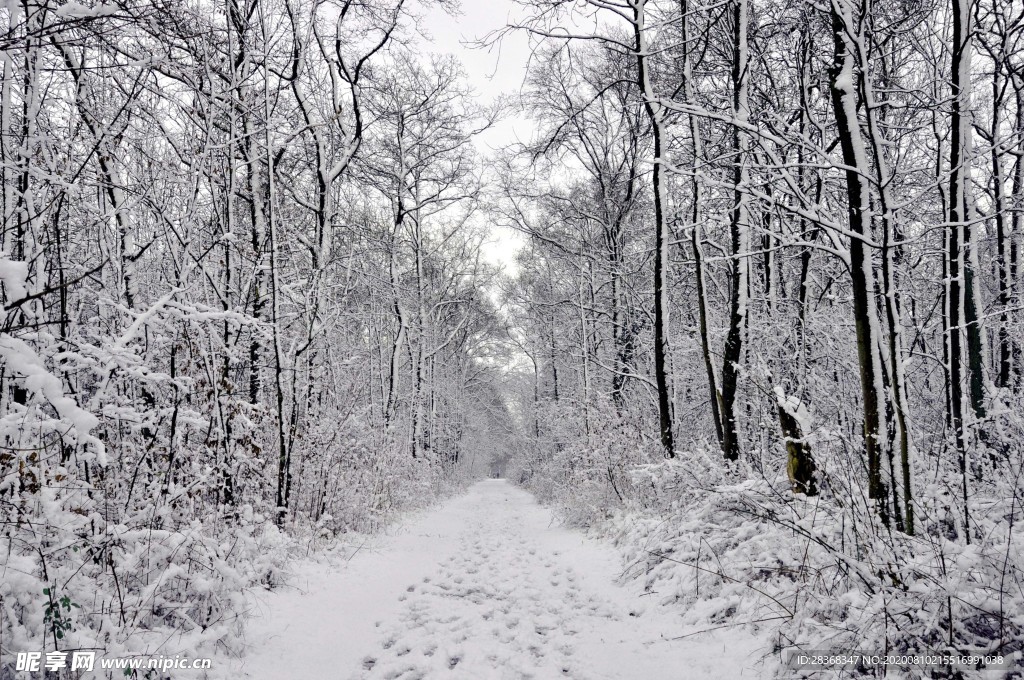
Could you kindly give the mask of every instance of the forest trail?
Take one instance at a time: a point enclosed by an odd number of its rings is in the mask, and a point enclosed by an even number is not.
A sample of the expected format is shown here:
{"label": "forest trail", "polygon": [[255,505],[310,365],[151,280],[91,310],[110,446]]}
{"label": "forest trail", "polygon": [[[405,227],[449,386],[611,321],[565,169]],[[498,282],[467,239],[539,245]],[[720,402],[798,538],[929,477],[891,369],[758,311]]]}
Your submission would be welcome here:
{"label": "forest trail", "polygon": [[502,480],[486,480],[434,511],[423,513],[341,564],[300,563],[292,587],[259,596],[259,611],[248,632],[249,654],[239,662],[238,676],[259,680],[339,679],[396,680],[443,678],[475,680],[533,678],[616,679],[734,679],[759,677],[760,642],[743,630],[729,629],[669,640],[684,633],[670,609],[657,607],[633,588],[614,583],[622,569],[615,549],[558,526],[549,511],[539,506],[530,494]]}

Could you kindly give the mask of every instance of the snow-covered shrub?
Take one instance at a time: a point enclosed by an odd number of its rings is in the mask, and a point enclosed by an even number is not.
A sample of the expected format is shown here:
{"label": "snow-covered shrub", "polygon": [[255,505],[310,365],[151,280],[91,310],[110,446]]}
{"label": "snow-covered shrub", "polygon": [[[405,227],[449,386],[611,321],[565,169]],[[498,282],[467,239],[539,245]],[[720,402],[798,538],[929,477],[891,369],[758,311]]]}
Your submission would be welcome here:
{"label": "snow-covered shrub", "polygon": [[264,404],[252,403],[238,376],[249,347],[223,345],[224,330],[257,338],[265,331],[258,320],[198,307],[172,294],[153,300],[145,310],[131,313],[109,300],[101,300],[96,311],[108,315],[113,334],[82,338],[71,351],[44,334],[0,333],[0,625],[0,666],[13,665],[15,652],[90,649],[105,657],[164,655],[206,656],[242,653],[241,634],[247,612],[246,589],[275,588],[286,580],[291,557],[329,545],[339,533],[375,530],[404,510],[456,489],[465,478],[424,459],[413,459],[394,432],[387,431],[340,386],[338,392],[350,398],[322,399],[308,415],[309,426],[295,430],[292,499],[285,519],[273,510],[278,468],[277,432]]}
{"label": "snow-covered shrub", "polygon": [[[204,319],[201,310],[185,308],[170,295],[158,299],[114,335],[77,343],[74,351],[59,351],[59,343],[45,334],[0,334],[4,380],[0,432],[0,490],[3,533],[0,554],[0,635],[4,641],[0,664],[13,663],[13,652],[92,649],[109,656],[238,652],[238,635],[245,608],[241,591],[252,586],[279,584],[290,540],[266,516],[253,512],[251,481],[260,452],[254,410],[240,400],[227,398],[202,369],[203,355],[189,350],[183,336],[200,345],[217,336],[220,318]],[[98,309],[112,312],[111,321],[122,312],[108,299]],[[229,437],[223,427],[225,415],[231,421]],[[237,503],[225,504],[227,493],[233,493]]]}
{"label": "snow-covered shrub", "polygon": [[627,500],[635,496],[634,481],[630,474],[632,467],[658,456],[654,445],[645,449],[635,444],[636,425],[618,413],[608,404],[594,404],[586,422],[580,422],[566,407],[547,403],[543,412],[543,426],[549,440],[513,459],[513,471],[510,478],[530,489],[542,502],[554,504],[568,525],[586,527],[606,519]]}
{"label": "snow-covered shrub", "polygon": [[[877,521],[862,521],[829,494],[810,498],[789,493],[787,476],[736,482],[707,453],[687,453],[679,459],[635,468],[636,499],[600,528],[618,543],[626,556],[626,577],[640,579],[661,604],[674,605],[692,627],[748,624],[770,641],[765,656],[780,661],[783,650],[829,650],[838,654],[855,650],[872,653],[989,651],[1008,655],[1021,650],[1024,637],[1024,555],[1018,547],[1024,538],[1014,501],[978,500],[970,504],[975,529],[970,545],[947,535],[950,508],[955,502],[944,489],[929,489],[928,497],[918,497],[924,528],[915,536],[887,530]],[[920,677],[920,671],[906,670],[910,677]],[[781,678],[793,671],[779,667]]]}

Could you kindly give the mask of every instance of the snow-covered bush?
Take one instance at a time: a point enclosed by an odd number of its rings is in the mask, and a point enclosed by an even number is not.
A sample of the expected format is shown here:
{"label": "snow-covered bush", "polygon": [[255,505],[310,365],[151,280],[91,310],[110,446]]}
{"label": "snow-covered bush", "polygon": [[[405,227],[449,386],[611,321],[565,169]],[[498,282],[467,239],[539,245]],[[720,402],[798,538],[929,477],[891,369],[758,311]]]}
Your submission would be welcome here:
{"label": "snow-covered bush", "polygon": [[558,507],[564,520],[572,526],[587,527],[610,517],[626,500],[635,496],[634,481],[630,474],[632,466],[650,459],[657,449],[653,445],[644,451],[635,444],[636,426],[608,405],[595,405],[587,421],[583,422],[567,408],[547,403],[541,415],[546,440],[513,458],[509,478],[529,488],[541,501]]}
{"label": "snow-covered bush", "polygon": [[[682,622],[695,630],[717,625],[749,625],[766,639],[765,657],[780,664],[783,650],[888,653],[912,652],[959,653],[975,650],[1011,655],[1024,647],[1024,553],[1017,547],[1024,538],[1016,500],[978,500],[971,503],[974,531],[970,545],[958,540],[950,528],[950,506],[956,503],[945,490],[931,489],[928,497],[919,497],[923,529],[915,536],[886,530],[879,522],[864,522],[834,497],[791,495],[787,476],[737,482],[707,453],[686,453],[681,459],[636,467],[633,473],[637,496],[611,519],[599,525],[599,531],[613,538],[625,554],[626,577],[638,579],[664,605],[672,605],[682,614]],[[922,671],[907,669],[908,677],[921,677]],[[780,678],[794,672],[780,665]]]}

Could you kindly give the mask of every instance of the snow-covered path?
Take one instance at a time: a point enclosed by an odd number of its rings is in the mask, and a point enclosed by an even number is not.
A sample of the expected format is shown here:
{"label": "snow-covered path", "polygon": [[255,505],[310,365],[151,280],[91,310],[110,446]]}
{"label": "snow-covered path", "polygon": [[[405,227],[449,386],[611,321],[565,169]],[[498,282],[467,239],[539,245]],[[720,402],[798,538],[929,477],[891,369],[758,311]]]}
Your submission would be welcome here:
{"label": "snow-covered path", "polygon": [[759,642],[742,631],[701,633],[681,640],[670,640],[684,633],[667,608],[652,607],[632,589],[614,584],[621,569],[615,550],[553,524],[550,512],[539,506],[529,494],[501,480],[487,480],[435,511],[423,514],[342,565],[303,564],[293,588],[260,597],[262,614],[248,629],[250,649],[237,674],[257,680],[327,679],[510,678],[642,679],[681,678],[727,680],[758,677]]}

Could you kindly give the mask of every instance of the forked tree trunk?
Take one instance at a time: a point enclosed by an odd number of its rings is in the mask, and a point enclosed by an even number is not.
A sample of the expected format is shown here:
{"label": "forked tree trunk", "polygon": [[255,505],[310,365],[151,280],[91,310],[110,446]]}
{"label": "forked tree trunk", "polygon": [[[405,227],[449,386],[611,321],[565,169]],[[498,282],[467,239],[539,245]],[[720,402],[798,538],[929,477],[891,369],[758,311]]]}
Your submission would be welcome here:
{"label": "forked tree trunk", "polygon": [[883,444],[886,432],[882,400],[884,396],[882,372],[879,355],[878,318],[874,300],[875,273],[866,241],[872,235],[867,217],[871,209],[871,199],[868,185],[863,180],[871,174],[859,121],[859,93],[857,85],[858,72],[856,40],[861,37],[851,6],[842,0],[832,0],[831,18],[834,40],[834,63],[829,70],[831,95],[844,162],[848,205],[848,221],[852,234],[850,240],[850,263],[858,358],[863,408],[863,436],[868,475],[868,492],[883,522],[889,524],[888,494],[882,476]]}

